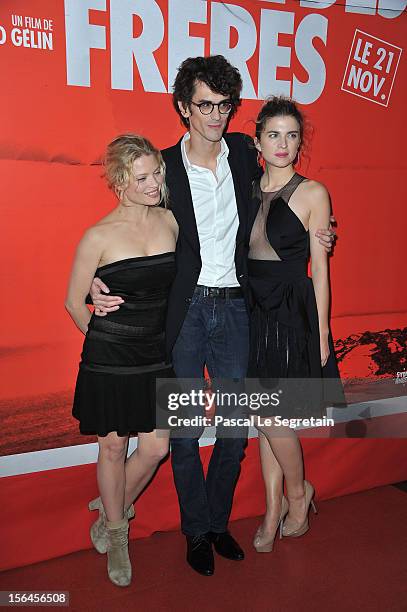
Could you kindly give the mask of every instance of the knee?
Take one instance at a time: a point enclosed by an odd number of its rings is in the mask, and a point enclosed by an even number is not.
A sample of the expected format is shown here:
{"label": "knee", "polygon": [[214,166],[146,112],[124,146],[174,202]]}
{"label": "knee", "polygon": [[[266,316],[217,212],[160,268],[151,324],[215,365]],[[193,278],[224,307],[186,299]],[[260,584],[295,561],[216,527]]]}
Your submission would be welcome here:
{"label": "knee", "polygon": [[277,438],[290,437],[293,431],[290,427],[278,426],[275,421],[275,417],[268,417],[269,424],[264,425],[259,421],[255,426],[259,432],[260,436],[270,441],[274,438],[277,437]]}
{"label": "knee", "polygon": [[127,438],[120,439],[122,438],[116,437],[118,438],[113,438],[107,439],[102,442],[99,439],[99,452],[101,457],[106,460],[112,462],[124,462],[126,456],[127,444]]}
{"label": "knee", "polygon": [[162,443],[157,445],[155,449],[153,451],[153,456],[157,462],[158,463],[164,459],[167,455],[169,451],[169,444],[168,442],[164,442]]}
{"label": "knee", "polygon": [[141,453],[144,459],[149,463],[153,465],[157,465],[168,455],[169,446],[167,441],[158,441],[148,449],[142,449]]}

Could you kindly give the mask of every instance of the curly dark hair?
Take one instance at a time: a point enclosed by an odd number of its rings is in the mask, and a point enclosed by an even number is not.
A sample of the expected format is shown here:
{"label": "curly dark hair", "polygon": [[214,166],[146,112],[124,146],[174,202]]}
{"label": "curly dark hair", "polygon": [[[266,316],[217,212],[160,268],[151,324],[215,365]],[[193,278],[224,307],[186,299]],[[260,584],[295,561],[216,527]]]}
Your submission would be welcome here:
{"label": "curly dark hair", "polygon": [[267,98],[258,115],[256,121],[256,137],[260,140],[260,133],[264,130],[267,120],[273,117],[280,116],[291,116],[295,118],[299,124],[300,140],[303,141],[304,129],[304,119],[303,115],[293,100],[281,95],[279,96],[271,96]]}
{"label": "curly dark hair", "polygon": [[184,126],[188,127],[189,123],[187,118],[183,117],[178,106],[179,101],[185,108],[189,107],[195,90],[195,85],[197,81],[203,82],[214,92],[230,97],[230,100],[233,105],[229,118],[232,118],[241,102],[240,95],[242,87],[242,80],[238,69],[231,65],[223,55],[213,55],[215,56],[189,58],[183,61],[179,68],[173,87],[173,104],[176,111],[179,115]]}

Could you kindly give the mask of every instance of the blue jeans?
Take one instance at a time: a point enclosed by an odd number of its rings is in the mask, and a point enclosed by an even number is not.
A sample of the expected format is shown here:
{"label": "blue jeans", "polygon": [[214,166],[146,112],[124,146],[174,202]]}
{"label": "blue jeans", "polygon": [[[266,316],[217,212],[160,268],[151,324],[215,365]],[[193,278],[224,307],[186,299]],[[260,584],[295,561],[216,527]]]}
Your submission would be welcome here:
{"label": "blue jeans", "polygon": [[[249,337],[248,316],[243,298],[220,298],[204,297],[202,288],[196,288],[186,317],[172,353],[174,370],[178,378],[195,378],[198,387],[202,388],[204,364],[206,364],[215,391],[216,378],[229,379],[241,379],[246,376],[248,359]],[[171,443],[172,468],[180,506],[182,533],[192,536],[200,535],[210,531],[220,533],[226,530],[231,509],[234,490],[240,470],[240,462],[243,456],[247,437],[247,427],[234,432],[233,437],[217,437],[209,464],[206,481],[199,453],[199,438],[202,433],[203,427],[190,438],[172,438]]]}

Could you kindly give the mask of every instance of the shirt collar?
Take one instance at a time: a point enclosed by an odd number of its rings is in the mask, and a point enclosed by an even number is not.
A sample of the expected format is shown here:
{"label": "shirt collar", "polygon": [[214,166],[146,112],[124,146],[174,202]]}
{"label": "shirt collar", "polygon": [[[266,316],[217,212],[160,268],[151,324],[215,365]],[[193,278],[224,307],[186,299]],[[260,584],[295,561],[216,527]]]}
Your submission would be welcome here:
{"label": "shirt collar", "polygon": [[[191,164],[187,156],[185,143],[190,139],[190,133],[186,132],[183,137],[181,141],[181,153],[184,166],[187,172],[194,170],[201,170],[198,166]],[[227,157],[229,153],[229,149],[227,143],[223,137],[220,142],[221,144],[221,148],[220,152],[217,157],[217,164],[219,164],[221,160],[226,156]]]}

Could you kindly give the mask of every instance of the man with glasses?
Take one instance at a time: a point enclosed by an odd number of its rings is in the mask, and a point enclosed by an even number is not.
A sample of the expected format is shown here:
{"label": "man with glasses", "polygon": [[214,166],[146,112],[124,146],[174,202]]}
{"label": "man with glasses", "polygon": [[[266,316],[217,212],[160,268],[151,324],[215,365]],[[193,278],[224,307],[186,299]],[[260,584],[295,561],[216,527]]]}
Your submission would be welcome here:
{"label": "man with glasses", "polygon": [[[180,227],[177,248],[177,273],[168,304],[167,344],[172,353],[173,365],[178,378],[202,379],[205,364],[212,379],[242,379],[246,376],[248,355],[248,319],[244,296],[246,247],[245,242],[246,218],[252,180],[258,168],[256,150],[248,146],[249,139],[242,134],[224,134],[228,123],[240,104],[241,80],[239,72],[222,56],[188,58],[181,65],[175,80],[173,98],[174,107],[188,131],[176,145],[163,151],[167,171],[166,178],[170,193],[170,205]],[[173,472],[181,510],[181,528],[187,539],[187,560],[195,570],[205,575],[214,574],[212,543],[219,554],[234,560],[242,560],[245,554],[227,530],[234,490],[246,441],[245,431],[229,437],[218,434],[205,479],[199,453],[199,439],[202,429],[185,438],[173,436],[171,443]]]}
{"label": "man with glasses", "polygon": [[[162,152],[166,165],[166,179],[170,194],[170,204],[179,226],[179,236],[176,249],[177,274],[169,297],[166,334],[168,353],[172,355],[173,366],[178,378],[194,379],[201,385],[205,364],[212,379],[242,380],[247,372],[248,350],[247,277],[246,268],[247,250],[246,237],[247,215],[253,180],[259,172],[257,153],[249,137],[240,133],[225,133],[229,121],[239,107],[242,84],[239,72],[222,56],[188,58],[181,64],[174,83],[173,104],[187,131],[178,143]],[[218,434],[205,478],[199,452],[199,438],[203,430],[202,426],[187,437],[173,436],[171,443],[173,472],[181,510],[181,528],[187,539],[187,561],[198,573],[209,576],[214,572],[213,545],[218,554],[232,560],[243,560],[244,553],[227,529],[234,491],[246,442],[246,431],[237,429],[230,436]],[[91,291],[94,304],[106,312],[121,302],[112,297],[101,296],[95,286]]]}

